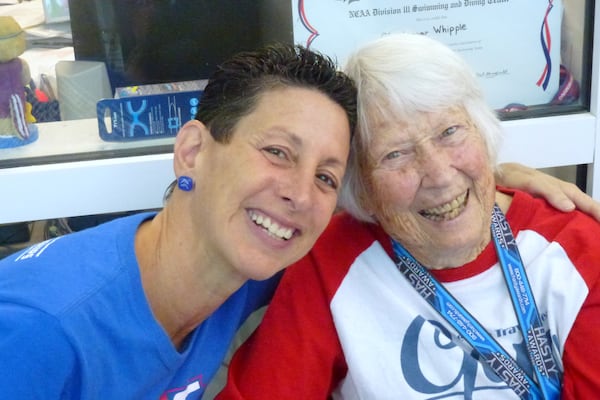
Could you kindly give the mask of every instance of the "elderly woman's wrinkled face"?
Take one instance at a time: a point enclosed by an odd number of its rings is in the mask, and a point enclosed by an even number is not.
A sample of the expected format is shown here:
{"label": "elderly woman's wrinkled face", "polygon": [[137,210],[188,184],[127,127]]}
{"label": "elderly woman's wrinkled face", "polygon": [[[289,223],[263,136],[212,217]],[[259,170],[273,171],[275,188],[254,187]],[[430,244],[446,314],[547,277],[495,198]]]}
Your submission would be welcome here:
{"label": "elderly woman's wrinkled face", "polygon": [[373,126],[373,137],[368,153],[369,157],[365,174],[370,198],[369,209],[385,230],[393,237],[401,242],[411,254],[429,268],[445,268],[459,266],[475,258],[490,240],[490,224],[495,192],[494,174],[483,139],[463,109],[449,109],[441,113],[415,113],[407,120],[379,120]]}

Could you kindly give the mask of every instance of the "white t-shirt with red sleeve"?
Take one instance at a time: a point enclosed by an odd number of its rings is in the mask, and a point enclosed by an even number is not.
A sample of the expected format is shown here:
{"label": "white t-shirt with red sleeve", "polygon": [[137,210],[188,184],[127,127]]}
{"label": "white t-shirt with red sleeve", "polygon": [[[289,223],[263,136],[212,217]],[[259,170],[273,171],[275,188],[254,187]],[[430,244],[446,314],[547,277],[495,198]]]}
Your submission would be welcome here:
{"label": "white t-shirt with red sleeve", "polygon": [[[309,255],[287,270],[258,331],[244,344],[231,362],[228,384],[220,396],[225,399],[319,399],[324,398],[359,399],[519,399],[516,394],[457,339],[457,334],[416,291],[398,270],[393,260],[390,239],[376,225],[359,223],[344,213],[336,216]],[[510,191],[515,196],[506,216],[515,236],[543,322],[550,332],[563,376],[563,399],[594,399],[600,392],[600,291],[597,286],[600,275],[600,224],[580,212],[562,213],[524,193]],[[461,267],[431,272],[532,377],[531,365],[495,251],[491,242],[476,260]]]}

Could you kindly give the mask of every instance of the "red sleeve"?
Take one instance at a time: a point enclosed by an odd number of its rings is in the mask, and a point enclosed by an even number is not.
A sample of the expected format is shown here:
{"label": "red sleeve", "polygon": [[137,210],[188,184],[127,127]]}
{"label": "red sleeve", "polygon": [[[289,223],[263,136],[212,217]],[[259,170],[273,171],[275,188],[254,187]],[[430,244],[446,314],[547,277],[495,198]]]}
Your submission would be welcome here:
{"label": "red sleeve", "polygon": [[[600,288],[596,286],[590,288],[590,292],[577,317],[565,344],[563,358],[564,370],[562,399],[576,400],[597,398],[600,391]],[[595,266],[600,269],[600,264]]]}
{"label": "red sleeve", "polygon": [[536,230],[544,234],[549,240],[559,242],[567,252],[569,257],[588,286],[588,293],[577,315],[565,342],[562,358],[564,371],[563,380],[562,399],[575,400],[599,398],[600,390],[600,253],[598,249],[598,237],[600,230],[597,221],[576,211],[569,213],[557,213],[541,200],[536,200],[535,207],[527,209],[520,207],[520,212],[527,212],[529,218],[542,222],[537,223]]}
{"label": "red sleeve", "polygon": [[317,271],[313,255],[309,255],[287,270],[263,319],[257,330],[240,348],[233,357],[229,368],[227,385],[216,399],[276,399],[280,400],[325,399],[345,375],[347,369],[331,315],[329,309],[330,297],[327,293],[327,288]]}

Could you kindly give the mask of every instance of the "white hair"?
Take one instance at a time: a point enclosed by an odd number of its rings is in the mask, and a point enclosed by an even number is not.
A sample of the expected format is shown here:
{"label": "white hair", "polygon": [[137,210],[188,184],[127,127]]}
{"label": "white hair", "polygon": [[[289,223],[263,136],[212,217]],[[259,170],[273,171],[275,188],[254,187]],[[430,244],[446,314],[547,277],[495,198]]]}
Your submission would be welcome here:
{"label": "white hair", "polygon": [[358,114],[357,129],[352,143],[350,157],[340,197],[340,206],[359,220],[375,222],[365,209],[363,199],[369,195],[364,185],[362,168],[366,168],[366,160],[372,133],[372,124],[374,120],[382,118],[387,119],[393,114],[395,119],[410,120],[410,116],[422,112],[442,112],[454,107],[460,107],[465,110],[471,121],[479,131],[485,141],[492,168],[496,169],[497,151],[501,141],[501,125],[494,112],[486,102],[476,77],[470,67],[462,57],[441,42],[423,35],[407,33],[399,33],[384,36],[365,45],[350,55],[344,70],[356,83],[358,94]]}

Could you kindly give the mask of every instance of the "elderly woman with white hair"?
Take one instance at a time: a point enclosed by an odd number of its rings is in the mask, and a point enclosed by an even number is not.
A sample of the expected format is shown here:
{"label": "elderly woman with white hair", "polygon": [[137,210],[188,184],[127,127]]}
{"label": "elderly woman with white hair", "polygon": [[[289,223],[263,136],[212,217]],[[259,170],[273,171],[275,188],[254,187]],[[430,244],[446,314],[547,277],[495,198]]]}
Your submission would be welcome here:
{"label": "elderly woman with white hair", "polygon": [[338,214],[307,257],[288,269],[259,329],[234,357],[222,398],[301,399],[337,398],[352,399],[558,399],[590,399],[600,394],[600,334],[600,292],[598,288],[600,273],[599,223],[581,212],[563,213],[524,192],[496,185],[496,154],[501,135],[500,124],[486,103],[472,71],[456,53],[429,37],[412,34],[395,34],[373,41],[351,55],[345,71],[356,81],[359,99],[359,119],[341,200],[346,212]]}

